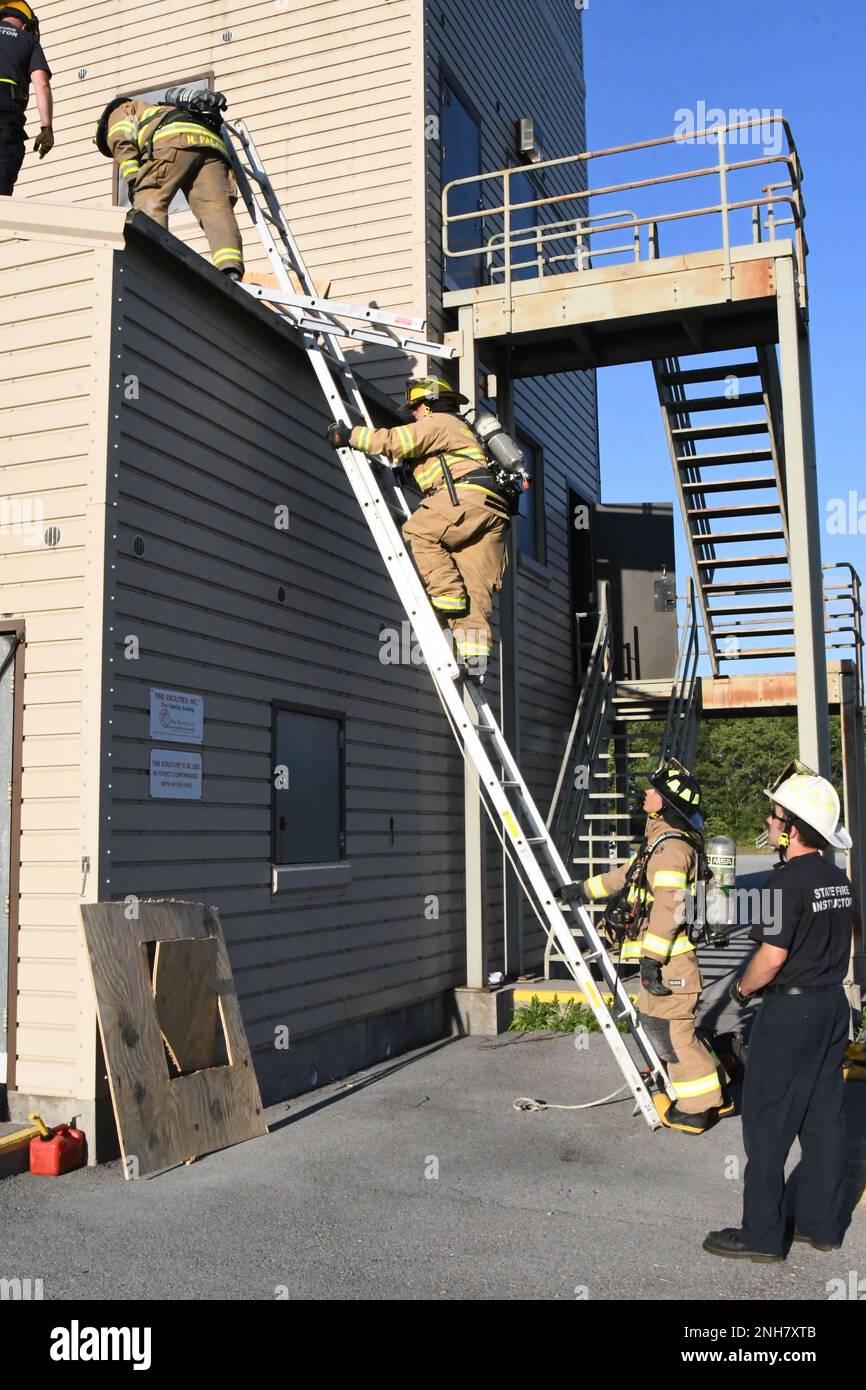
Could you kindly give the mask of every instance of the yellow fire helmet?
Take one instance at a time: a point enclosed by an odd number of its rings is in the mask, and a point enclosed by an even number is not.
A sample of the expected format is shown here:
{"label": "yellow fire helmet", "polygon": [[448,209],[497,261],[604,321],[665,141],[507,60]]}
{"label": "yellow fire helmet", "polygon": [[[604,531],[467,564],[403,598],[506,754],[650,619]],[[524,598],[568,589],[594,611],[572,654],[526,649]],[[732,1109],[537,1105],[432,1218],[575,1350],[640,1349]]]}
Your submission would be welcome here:
{"label": "yellow fire helmet", "polygon": [[0,5],[0,20],[7,15],[21,19],[32,36],[38,42],[40,38],[39,20],[26,0],[7,0],[7,3]]}
{"label": "yellow fire helmet", "polygon": [[442,401],[451,404],[468,404],[468,399],[445,380],[433,377],[409,378],[406,384],[404,403],[406,407],[411,408],[422,402],[427,403]]}
{"label": "yellow fire helmet", "polygon": [[658,767],[648,780],[650,784],[661,796],[664,802],[685,817],[695,829],[700,829],[703,822],[701,807],[701,790],[697,779],[677,759],[672,759]]}

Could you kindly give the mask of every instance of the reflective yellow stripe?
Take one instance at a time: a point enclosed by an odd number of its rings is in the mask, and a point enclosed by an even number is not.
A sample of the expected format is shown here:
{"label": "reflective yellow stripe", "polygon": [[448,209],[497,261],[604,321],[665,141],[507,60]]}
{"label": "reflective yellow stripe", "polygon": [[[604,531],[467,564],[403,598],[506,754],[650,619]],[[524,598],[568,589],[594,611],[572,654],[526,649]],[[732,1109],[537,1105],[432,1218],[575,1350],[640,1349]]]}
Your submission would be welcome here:
{"label": "reflective yellow stripe", "polygon": [[138,160],[130,158],[121,162],[119,168],[122,177],[126,180],[131,173],[138,172],[140,168]]}
{"label": "reflective yellow stripe", "polygon": [[602,875],[596,875],[586,881],[585,887],[588,895],[595,899],[603,898],[607,896],[607,891],[604,885]]}
{"label": "reflective yellow stripe", "polygon": [[356,427],[352,432],[350,439],[352,446],[363,452],[369,452],[373,433],[372,429],[368,427]]}
{"label": "reflective yellow stripe", "polygon": [[232,248],[220,248],[211,254],[214,265],[218,265],[230,261],[239,263],[243,260],[243,255],[242,251]]}
{"label": "reflective yellow stripe", "polygon": [[438,461],[434,465],[414,471],[415,480],[422,488],[426,488],[432,485],[436,481],[442,478],[442,471]]}
{"label": "reflective yellow stripe", "polygon": [[620,951],[620,958],[622,961],[639,959],[642,952],[641,941],[625,941]]}
{"label": "reflective yellow stripe", "polygon": [[653,877],[652,885],[654,891],[660,888],[685,888],[687,881],[687,875],[685,871],[658,870]]}
{"label": "reflective yellow stripe", "polygon": [[459,632],[455,632],[454,638],[461,655],[465,656],[480,655],[488,655],[492,653],[492,643],[468,642],[461,640],[461,636]]}
{"label": "reflective yellow stripe", "polygon": [[466,597],[439,596],[431,599],[433,606],[442,610],[463,610],[467,605],[467,601]]}
{"label": "reflective yellow stripe", "polygon": [[13,79],[0,78],[0,82],[8,83],[9,85],[18,86],[17,82]]}
{"label": "reflective yellow stripe", "polygon": [[666,957],[678,955],[695,949],[686,935],[679,935],[673,942],[648,931],[644,933],[642,940],[644,950],[658,953]]}
{"label": "reflective yellow stripe", "polygon": [[[153,145],[179,134],[193,134],[204,143],[217,147],[228,156],[228,150],[221,138],[203,127],[178,121],[173,121],[157,131],[153,137]],[[142,132],[139,130],[139,145],[142,145]]]}
{"label": "reflective yellow stripe", "polygon": [[110,126],[107,132],[108,139],[115,133],[119,131],[127,131],[134,134],[136,129],[135,123],[132,119],[127,119]]}
{"label": "reflective yellow stripe", "polygon": [[686,1082],[671,1081],[675,1094],[679,1098],[694,1097],[718,1090],[718,1075],[714,1072],[695,1080]]}
{"label": "reflective yellow stripe", "polygon": [[404,457],[411,454],[415,448],[415,441],[411,432],[406,426],[397,426],[396,433],[399,441],[400,451],[397,457]]}
{"label": "reflective yellow stripe", "polygon": [[463,488],[464,489],[481,491],[495,498],[501,502],[503,501],[501,494],[494,491],[479,484],[465,483],[458,482],[456,484],[457,489]]}

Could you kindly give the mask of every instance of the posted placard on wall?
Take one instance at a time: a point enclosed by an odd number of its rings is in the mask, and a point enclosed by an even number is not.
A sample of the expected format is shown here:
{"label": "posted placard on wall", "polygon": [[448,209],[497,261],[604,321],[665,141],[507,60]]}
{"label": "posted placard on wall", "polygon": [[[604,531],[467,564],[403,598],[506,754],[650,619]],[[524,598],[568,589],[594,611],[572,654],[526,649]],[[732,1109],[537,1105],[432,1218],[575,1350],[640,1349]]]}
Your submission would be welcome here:
{"label": "posted placard on wall", "polygon": [[203,744],[204,699],[202,695],[151,688],[150,693],[150,737],[161,741]]}
{"label": "posted placard on wall", "polygon": [[155,798],[186,799],[202,799],[202,754],[174,749],[152,749],[150,753],[150,797]]}

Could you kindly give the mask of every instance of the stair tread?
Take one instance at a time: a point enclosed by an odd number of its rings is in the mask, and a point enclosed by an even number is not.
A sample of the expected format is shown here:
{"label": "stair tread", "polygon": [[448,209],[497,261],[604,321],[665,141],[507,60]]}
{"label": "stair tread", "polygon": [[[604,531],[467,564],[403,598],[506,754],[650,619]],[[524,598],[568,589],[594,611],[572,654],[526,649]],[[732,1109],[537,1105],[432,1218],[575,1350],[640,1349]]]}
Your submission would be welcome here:
{"label": "stair tread", "polygon": [[705,594],[720,593],[737,593],[742,591],[759,592],[782,592],[791,590],[790,580],[751,580],[731,581],[717,584],[713,582],[702,587]]}
{"label": "stair tread", "polygon": [[706,410],[721,410],[728,409],[749,408],[762,405],[764,400],[763,393],[759,391],[748,391],[735,398],[724,396],[688,397],[679,401],[665,401],[665,406],[669,413],[680,411],[691,413]]}
{"label": "stair tread", "polygon": [[688,510],[687,515],[692,518],[709,520],[714,517],[729,519],[740,517],[763,515],[782,515],[779,501],[753,504],[734,504],[713,508],[694,508]]}
{"label": "stair tread", "polygon": [[703,558],[697,560],[698,567],[705,568],[759,567],[763,565],[770,565],[789,564],[789,558],[787,553],[768,555],[755,555]]}
{"label": "stair tread", "polygon": [[744,377],[760,375],[760,367],[758,362],[756,360],[749,362],[743,362],[698,368],[688,368],[673,372],[660,372],[657,378],[666,385],[698,383],[724,379],[730,376]]}
{"label": "stair tread", "polygon": [[764,530],[709,533],[700,533],[692,536],[693,543],[699,545],[724,545],[742,542],[785,540],[784,530],[768,529]]}
{"label": "stair tread", "polygon": [[684,482],[680,484],[683,491],[711,492],[722,491],[730,492],[756,490],[771,488],[777,488],[777,482],[774,476],[768,477],[731,478],[722,479],[704,480],[692,483]]}
{"label": "stair tread", "polygon": [[769,425],[767,419],[730,422],[724,424],[720,423],[710,426],[693,426],[672,428],[671,433],[674,438],[695,440],[728,437],[753,434],[769,433]]}
{"label": "stair tread", "polygon": [[720,660],[742,660],[783,656],[795,656],[795,647],[767,647],[765,648],[738,649],[736,653],[726,657],[722,651],[716,654]]}
{"label": "stair tread", "polygon": [[680,468],[705,466],[712,467],[721,466],[726,463],[735,464],[756,462],[771,461],[773,457],[772,451],[768,449],[749,449],[686,455],[676,455],[676,463]]}

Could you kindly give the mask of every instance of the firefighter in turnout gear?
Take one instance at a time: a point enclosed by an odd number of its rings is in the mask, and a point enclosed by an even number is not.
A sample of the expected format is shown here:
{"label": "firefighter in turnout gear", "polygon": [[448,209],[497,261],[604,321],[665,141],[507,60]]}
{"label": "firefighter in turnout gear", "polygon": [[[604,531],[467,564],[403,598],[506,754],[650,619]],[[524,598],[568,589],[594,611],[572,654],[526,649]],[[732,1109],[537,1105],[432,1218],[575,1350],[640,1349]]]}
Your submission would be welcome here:
{"label": "firefighter in turnout gear", "polygon": [[702,858],[700,788],[695,778],[674,759],[652,774],[642,807],[648,814],[645,838],[636,855],[612,872],[591,877],[564,896],[580,903],[595,903],[625,892],[636,929],[623,943],[620,962],[640,962],[639,1012],[642,1025],[667,1069],[676,1098],[672,1104],[664,1094],[653,1097],[665,1125],[694,1134],[704,1133],[722,1114],[731,1114],[734,1107],[723,1098],[721,1083],[727,1079],[717,1057],[695,1036],[695,1014],[703,986],[695,948],[690,940],[684,907],[687,892],[695,890],[700,850]]}
{"label": "firefighter in turnout gear", "polygon": [[471,427],[458,415],[458,406],[469,402],[444,380],[429,377],[409,379],[404,401],[413,422],[390,429],[373,429],[332,424],[327,434],[333,447],[352,447],[370,455],[384,455],[422,495],[421,503],[402,528],[435,612],[453,631],[455,653],[467,676],[482,678],[493,649],[491,623],[494,591],[501,587],[507,559],[506,540],[510,522],[509,502],[490,474],[486,451]]}
{"label": "firefighter in turnout gear", "polygon": [[125,96],[116,97],[102,112],[95,139],[100,152],[117,162],[121,177],[128,185],[133,206],[167,229],[169,205],[177,193],[182,191],[207,238],[214,266],[234,279],[242,279],[244,269],[242,239],[233,209],[238,195],[227,146],[221,135],[222,116],[227,101],[221,93],[199,88],[169,88],[161,105]]}
{"label": "firefighter in turnout gear", "polygon": [[24,0],[10,0],[7,4],[0,3],[0,195],[12,195],[25,156],[25,117],[32,82],[41,124],[40,134],[35,139],[33,149],[42,160],[53,148],[51,72],[40,44],[39,22],[30,5]]}

